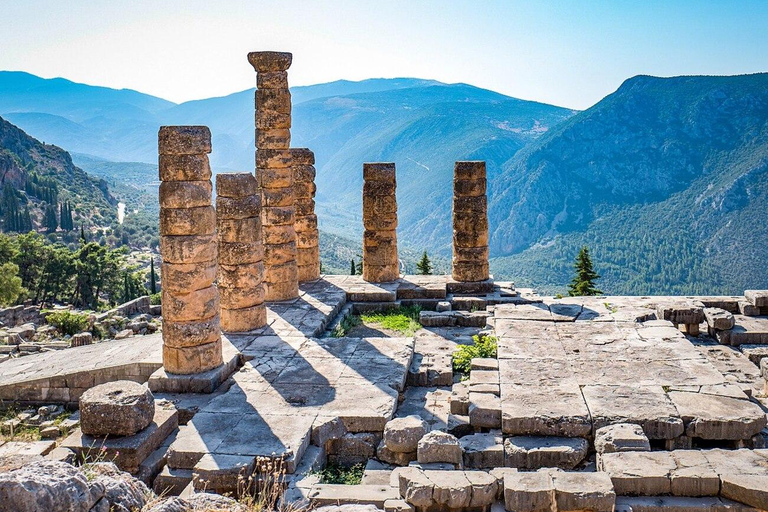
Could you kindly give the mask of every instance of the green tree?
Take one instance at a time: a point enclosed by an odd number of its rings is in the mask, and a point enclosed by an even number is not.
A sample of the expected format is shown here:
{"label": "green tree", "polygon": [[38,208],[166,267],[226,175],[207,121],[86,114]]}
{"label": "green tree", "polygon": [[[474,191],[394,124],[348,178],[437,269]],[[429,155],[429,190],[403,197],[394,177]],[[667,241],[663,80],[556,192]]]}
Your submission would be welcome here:
{"label": "green tree", "polygon": [[350,275],[355,275],[356,273],[356,267],[354,259],[351,259],[350,262]]}
{"label": "green tree", "polygon": [[150,293],[154,295],[155,294],[157,293],[156,276],[156,274],[154,264],[154,258],[151,258],[150,263]]}
{"label": "green tree", "polygon": [[56,215],[56,211],[52,205],[48,205],[45,210],[43,224],[45,228],[48,233],[52,233],[56,231],[58,227],[58,221]]}
{"label": "green tree", "polygon": [[594,271],[588,248],[583,245],[577,256],[574,267],[576,274],[569,286],[569,296],[591,296],[603,294],[596,286],[596,282],[601,276]]}
{"label": "green tree", "polygon": [[14,304],[26,291],[22,286],[22,281],[18,274],[19,272],[19,267],[13,263],[8,262],[0,265],[0,304],[6,306]]}
{"label": "green tree", "polygon": [[433,271],[432,263],[431,262],[426,251],[424,251],[422,257],[416,265],[417,273],[421,275],[431,275]]}

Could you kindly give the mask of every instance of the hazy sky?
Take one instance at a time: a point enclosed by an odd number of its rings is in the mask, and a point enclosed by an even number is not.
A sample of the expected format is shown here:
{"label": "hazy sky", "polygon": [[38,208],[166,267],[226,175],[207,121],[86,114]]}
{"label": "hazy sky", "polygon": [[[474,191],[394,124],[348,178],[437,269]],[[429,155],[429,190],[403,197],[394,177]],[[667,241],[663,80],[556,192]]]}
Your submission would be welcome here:
{"label": "hazy sky", "polygon": [[633,75],[734,74],[768,71],[768,1],[711,0],[693,1],[672,0],[494,1],[347,0],[343,1],[122,0],[85,1],[73,0],[0,0],[0,69],[26,71],[45,77],[59,76],[90,84],[135,89],[178,102],[232,93],[255,85],[255,74],[245,58],[249,50],[282,50],[294,52],[294,61],[289,78],[292,85],[304,85],[342,79],[358,80],[375,77],[419,77],[451,82],[465,82],[517,97],[584,109],[617,88],[623,80]]}

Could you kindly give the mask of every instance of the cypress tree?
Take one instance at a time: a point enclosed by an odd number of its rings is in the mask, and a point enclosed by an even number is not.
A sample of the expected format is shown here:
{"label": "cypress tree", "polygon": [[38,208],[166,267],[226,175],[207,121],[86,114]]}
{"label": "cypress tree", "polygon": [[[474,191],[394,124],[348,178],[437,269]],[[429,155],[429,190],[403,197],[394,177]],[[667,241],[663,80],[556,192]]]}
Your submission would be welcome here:
{"label": "cypress tree", "polygon": [[58,227],[58,224],[56,216],[56,212],[53,206],[49,204],[46,208],[45,213],[43,224],[47,232],[51,233],[55,232]]}
{"label": "cypress tree", "polygon": [[354,260],[355,259],[351,259],[350,264],[351,264],[350,269],[350,275],[355,275],[356,273],[356,266]]}
{"label": "cypress tree", "polygon": [[84,244],[86,243],[86,239],[83,225],[81,223],[80,234],[80,241],[83,245]]}
{"label": "cypress tree", "polygon": [[431,262],[426,251],[424,251],[420,261],[416,263],[417,273],[421,275],[431,275],[433,270]]}
{"label": "cypress tree", "polygon": [[123,303],[130,302],[129,278],[127,270],[124,274],[124,286]]}
{"label": "cypress tree", "polygon": [[150,290],[153,295],[157,293],[156,282],[156,276],[154,264],[154,260],[153,258],[149,261],[151,261],[150,270]]}
{"label": "cypress tree", "polygon": [[585,245],[579,252],[575,262],[574,267],[576,274],[569,286],[569,296],[593,296],[603,294],[596,286],[596,282],[601,276],[594,271],[588,248]]}

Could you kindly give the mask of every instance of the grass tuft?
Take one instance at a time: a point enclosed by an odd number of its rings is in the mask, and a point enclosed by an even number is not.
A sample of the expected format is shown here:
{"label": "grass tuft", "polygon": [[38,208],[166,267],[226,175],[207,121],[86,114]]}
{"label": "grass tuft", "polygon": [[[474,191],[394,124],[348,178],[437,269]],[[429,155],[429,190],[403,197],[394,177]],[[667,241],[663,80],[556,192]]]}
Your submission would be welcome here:
{"label": "grass tuft", "polygon": [[418,320],[421,310],[421,306],[403,306],[398,308],[382,312],[363,313],[360,317],[364,323],[370,323],[379,325],[384,328],[408,336],[412,336],[421,326]]}

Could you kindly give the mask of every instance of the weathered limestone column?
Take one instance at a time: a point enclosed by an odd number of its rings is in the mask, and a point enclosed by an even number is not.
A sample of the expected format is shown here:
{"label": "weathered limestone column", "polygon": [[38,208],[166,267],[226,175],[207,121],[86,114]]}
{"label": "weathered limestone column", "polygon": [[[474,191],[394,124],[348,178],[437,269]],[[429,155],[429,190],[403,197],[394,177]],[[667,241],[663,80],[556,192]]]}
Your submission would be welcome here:
{"label": "weathered limestone column", "polygon": [[397,224],[396,177],[394,163],[364,163],[363,172],[364,181],[363,190],[363,222],[364,226],[363,249],[363,280],[370,282],[386,282],[393,281],[399,278],[399,268],[396,230]]}
{"label": "weathered limestone column", "polygon": [[453,249],[452,276],[455,281],[464,282],[475,282],[489,279],[489,229],[487,213],[486,178],[486,167],[484,161],[455,162],[454,177],[453,220]]}
{"label": "weathered limestone column", "polygon": [[314,198],[316,190],[315,179],[316,175],[314,153],[306,148],[292,148],[291,152],[292,156],[294,184],[295,225],[297,245],[298,281],[303,282],[317,280],[320,276],[319,235],[317,225],[317,217],[314,211],[315,203]]}
{"label": "weathered limestone column", "polygon": [[257,89],[255,97],[256,113],[256,177],[262,190],[262,236],[264,248],[264,285],[266,300],[271,301],[287,300],[298,297],[298,276],[292,165],[290,145],[291,109],[291,96],[288,86],[287,71],[292,61],[292,54],[282,52],[253,52],[248,54],[249,61],[257,73]]}
{"label": "weathered limestone column", "polygon": [[219,296],[217,288],[213,285],[217,270],[216,215],[211,202],[211,172],[207,155],[211,150],[211,137],[209,129],[203,126],[163,126],[159,130],[160,220],[162,271],[163,347],[163,365],[166,372],[176,374],[192,374],[209,370],[222,365],[222,349],[219,318]]}
{"label": "weathered limestone column", "polygon": [[221,327],[224,331],[241,332],[256,329],[266,324],[266,312],[263,282],[264,271],[261,220],[261,197],[256,178],[251,173],[221,173],[216,176],[216,212],[217,218],[219,266],[218,273],[218,283],[221,305]]}

